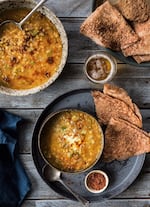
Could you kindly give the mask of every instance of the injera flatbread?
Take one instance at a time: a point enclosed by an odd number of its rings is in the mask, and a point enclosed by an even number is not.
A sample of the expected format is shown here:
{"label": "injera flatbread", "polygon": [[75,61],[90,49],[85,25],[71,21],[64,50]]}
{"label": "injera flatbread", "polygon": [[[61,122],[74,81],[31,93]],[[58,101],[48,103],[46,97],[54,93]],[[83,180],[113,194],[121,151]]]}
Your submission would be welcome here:
{"label": "injera flatbread", "polygon": [[124,160],[136,155],[139,155],[145,153],[150,152],[150,138],[149,134],[130,123],[124,120],[117,118],[118,119],[111,118],[105,132],[105,143],[103,153],[103,159],[107,162],[109,162],[115,160]]}
{"label": "injera flatbread", "polygon": [[115,5],[115,6],[121,13],[125,18],[131,21],[142,22],[146,21],[149,18],[150,10],[149,0],[118,0],[116,4]]}
{"label": "injera flatbread", "polygon": [[114,7],[107,1],[104,3],[95,10],[82,24],[80,28],[80,32],[86,36],[90,38],[98,44],[107,48],[110,48],[114,50],[119,50],[124,49],[130,45],[134,43],[139,39],[138,37],[133,30],[128,24],[118,10]]}
{"label": "injera flatbread", "polygon": [[135,103],[133,103],[130,97],[126,91],[122,88],[119,87],[111,84],[104,84],[103,93],[110,96],[118,99],[126,103],[133,111],[142,123],[142,117],[139,109]]}
{"label": "injera flatbread", "polygon": [[134,55],[136,56],[132,56],[136,61],[136,62],[140,64],[140,63],[145,62],[146,62],[150,61],[150,55]]}
{"label": "injera flatbread", "polygon": [[92,91],[92,95],[94,99],[96,113],[100,124],[102,124],[107,125],[112,117],[114,118],[118,118],[118,117],[128,121],[128,122],[132,123],[141,128],[142,126],[142,122],[139,118],[134,112],[129,105],[125,103],[125,102],[107,95],[95,90],[96,91]]}
{"label": "injera flatbread", "polygon": [[[143,23],[134,23],[134,29],[135,31],[141,39],[142,40],[140,40],[132,45],[123,50],[123,54],[126,56],[144,55],[150,55],[150,18],[149,20]],[[136,61],[136,58],[135,59]]]}

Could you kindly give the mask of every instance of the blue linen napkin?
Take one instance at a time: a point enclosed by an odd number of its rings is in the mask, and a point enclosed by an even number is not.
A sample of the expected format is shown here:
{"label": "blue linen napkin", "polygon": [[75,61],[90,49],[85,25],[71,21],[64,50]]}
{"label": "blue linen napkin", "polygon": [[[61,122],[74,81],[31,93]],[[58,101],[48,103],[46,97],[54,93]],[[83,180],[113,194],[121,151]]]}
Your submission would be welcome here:
{"label": "blue linen napkin", "polygon": [[4,111],[0,111],[0,207],[19,207],[22,202],[24,198],[30,189],[31,185],[28,177],[20,161],[18,156],[17,141],[17,124],[22,120],[21,118],[17,116]]}

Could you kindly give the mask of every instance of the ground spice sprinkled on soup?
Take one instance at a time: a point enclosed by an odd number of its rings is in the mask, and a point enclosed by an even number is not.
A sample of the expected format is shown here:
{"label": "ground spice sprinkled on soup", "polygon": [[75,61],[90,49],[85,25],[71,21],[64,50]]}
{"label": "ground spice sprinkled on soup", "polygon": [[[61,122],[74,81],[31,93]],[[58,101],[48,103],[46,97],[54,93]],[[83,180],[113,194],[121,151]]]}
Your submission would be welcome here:
{"label": "ground spice sprinkled on soup", "polygon": [[[14,24],[10,23],[3,26],[0,32],[0,85],[3,86],[14,89],[29,89],[43,84],[56,72],[61,60],[62,54],[62,44],[60,36],[54,24],[45,16],[39,12],[35,12],[30,18],[30,19],[25,22],[23,26],[23,31],[19,30]],[[13,19],[18,22],[26,16],[29,11],[28,9],[20,9],[12,9],[8,11],[4,11],[0,16],[0,21],[8,19]]]}
{"label": "ground spice sprinkled on soup", "polygon": [[70,110],[68,111],[64,111],[56,115],[50,120],[47,123],[42,130],[40,142],[41,146],[41,150],[44,155],[45,159],[55,167],[61,170],[69,172],[77,172],[86,169],[94,163],[99,156],[103,146],[102,133],[100,130],[99,125],[95,119],[91,116],[86,113],[74,110]]}

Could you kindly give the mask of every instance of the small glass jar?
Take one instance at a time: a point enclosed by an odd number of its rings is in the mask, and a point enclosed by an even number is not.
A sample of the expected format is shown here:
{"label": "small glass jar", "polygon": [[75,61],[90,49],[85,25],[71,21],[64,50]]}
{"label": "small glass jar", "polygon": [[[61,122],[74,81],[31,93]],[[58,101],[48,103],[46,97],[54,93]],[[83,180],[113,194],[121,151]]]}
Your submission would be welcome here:
{"label": "small glass jar", "polygon": [[101,52],[97,54],[95,54],[93,55],[88,58],[85,63],[84,67],[84,71],[89,80],[90,80],[95,83],[104,84],[112,80],[115,75],[117,71],[117,65],[116,61],[114,57],[110,55],[105,52]]}
{"label": "small glass jar", "polygon": [[94,170],[90,172],[86,175],[85,180],[85,186],[88,191],[92,193],[100,193],[104,191],[107,187],[109,182],[109,179],[107,175],[104,171],[100,170]]}

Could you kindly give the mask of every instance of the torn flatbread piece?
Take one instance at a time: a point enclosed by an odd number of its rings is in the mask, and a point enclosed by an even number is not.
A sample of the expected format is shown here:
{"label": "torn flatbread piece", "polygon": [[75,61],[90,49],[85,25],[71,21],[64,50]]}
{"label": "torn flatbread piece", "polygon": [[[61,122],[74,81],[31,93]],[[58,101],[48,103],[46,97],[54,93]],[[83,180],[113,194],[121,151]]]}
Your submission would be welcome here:
{"label": "torn flatbread piece", "polygon": [[114,2],[114,6],[118,9],[125,18],[131,21],[142,22],[146,21],[149,18],[150,10],[149,0],[121,0],[113,1],[115,0],[110,0],[110,2]]}
{"label": "torn flatbread piece", "polygon": [[104,84],[103,93],[112,97],[120,100],[124,102],[132,109],[135,114],[139,119],[142,123],[142,117],[139,109],[135,103],[133,103],[130,97],[126,91],[124,89],[114,85],[110,84]]}
{"label": "torn flatbread piece", "polygon": [[106,162],[110,162],[114,160],[124,160],[136,155],[140,155],[141,154],[150,152],[150,138],[149,134],[130,123],[124,120],[117,118],[118,119],[111,118],[105,132],[105,144],[103,152],[103,158]]}
{"label": "torn flatbread piece", "polygon": [[80,32],[86,36],[90,38],[98,44],[104,47],[119,51],[119,50],[124,49],[136,42],[139,40],[138,36],[134,31],[128,24],[118,10],[114,7],[107,1],[104,3],[95,10],[82,24],[80,28]]}
{"label": "torn flatbread piece", "polygon": [[150,17],[146,22],[140,23],[133,23],[133,26],[135,31],[138,35],[140,37],[144,37],[146,35],[150,35]]}
{"label": "torn flatbread piece", "polygon": [[104,84],[103,93],[107,95],[111,96],[125,102],[127,104],[132,108],[133,111],[134,109],[133,104],[131,99],[128,95],[126,91],[124,89],[114,85],[110,84]]}
{"label": "torn flatbread piece", "polygon": [[127,48],[123,50],[123,54],[127,57],[128,56],[143,55],[150,55],[150,35],[146,35],[146,36],[141,38],[141,40],[134,44],[135,45],[130,46]]}
{"label": "torn flatbread piece", "polygon": [[142,122],[139,118],[134,112],[128,104],[127,104],[123,101],[112,97],[102,93],[99,91],[92,91],[92,94],[94,101],[96,113],[100,124],[103,125],[101,124],[107,125],[112,117],[115,118],[121,118],[128,121],[128,122],[132,123],[141,128],[142,126]]}
{"label": "torn flatbread piece", "polygon": [[150,60],[150,55],[133,55],[135,56],[131,56],[136,60],[136,62],[140,64],[140,63],[145,62],[149,62]]}
{"label": "torn flatbread piece", "polygon": [[143,55],[145,56],[150,55],[150,18],[149,20],[143,23],[134,23],[133,26],[135,31],[138,35],[140,38],[140,40],[134,44],[130,46],[123,50],[123,54],[126,56],[132,56]]}

